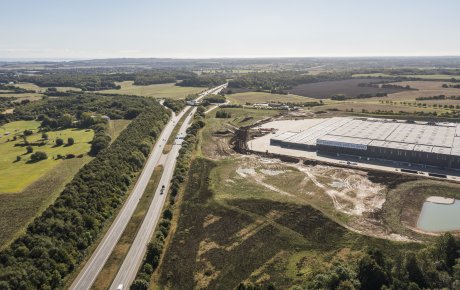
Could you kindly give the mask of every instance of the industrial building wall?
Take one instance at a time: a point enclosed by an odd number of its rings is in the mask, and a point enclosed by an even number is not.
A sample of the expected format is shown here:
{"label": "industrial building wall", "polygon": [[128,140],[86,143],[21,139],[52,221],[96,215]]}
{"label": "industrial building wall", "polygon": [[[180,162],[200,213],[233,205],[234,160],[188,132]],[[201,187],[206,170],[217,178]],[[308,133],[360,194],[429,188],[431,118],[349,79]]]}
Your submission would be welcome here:
{"label": "industrial building wall", "polygon": [[318,145],[317,148],[320,153],[339,154],[346,154],[358,156],[376,158],[418,164],[423,164],[440,167],[460,169],[460,157],[456,156],[426,152],[421,152],[379,147],[368,146],[367,150],[359,150],[348,148],[330,146],[322,145]]}

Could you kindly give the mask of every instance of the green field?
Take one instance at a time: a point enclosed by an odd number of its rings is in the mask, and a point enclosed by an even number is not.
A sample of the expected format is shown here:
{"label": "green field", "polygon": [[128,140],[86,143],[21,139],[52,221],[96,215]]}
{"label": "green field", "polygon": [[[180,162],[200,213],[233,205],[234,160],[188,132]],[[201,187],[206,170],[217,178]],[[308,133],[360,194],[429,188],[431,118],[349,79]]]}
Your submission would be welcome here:
{"label": "green field", "polygon": [[133,85],[133,81],[125,81],[125,82],[116,83],[121,86],[121,90],[105,90],[99,91],[99,93],[116,94],[122,94],[144,96],[158,98],[168,98],[177,99],[184,98],[190,94],[195,94],[203,91],[206,88],[190,87],[185,87],[177,86],[173,83],[163,84],[159,84],[143,86],[139,86]]}
{"label": "green field", "polygon": [[[33,146],[34,151],[42,151],[48,154],[48,159],[35,163],[27,163],[30,159],[30,154],[26,154],[26,146],[14,146],[23,143],[22,138],[17,137],[17,141],[13,141],[13,135],[19,136],[25,129],[34,130],[34,134],[26,139],[31,143],[41,140],[41,133],[37,132],[40,123],[36,121],[19,121],[6,124],[0,127],[0,133],[1,137],[0,146],[0,194],[20,192],[58,165],[63,160],[53,160],[59,154],[64,156],[68,154],[80,155],[88,152],[90,148],[89,142],[93,139],[93,132],[90,130],[82,130],[70,129],[48,132],[49,140],[45,146]],[[62,138],[66,144],[68,137],[74,138],[75,144],[71,146],[55,146],[55,142],[56,138]],[[17,156],[21,157],[21,161],[16,161]]]}
{"label": "green field", "polygon": [[[0,193],[0,249],[5,247],[9,243],[25,231],[26,226],[36,217],[48,207],[57,198],[64,188],[65,184],[69,182],[82,166],[92,160],[92,157],[86,155],[82,158],[76,158],[59,161],[53,161],[58,164],[52,168],[38,180],[20,192],[16,193]],[[5,185],[3,176],[0,185]]]}
{"label": "green field", "polygon": [[368,77],[377,78],[379,77],[384,78],[405,77],[410,78],[415,78],[431,80],[449,80],[453,79],[460,80],[460,76],[455,75],[437,74],[417,75],[393,75],[381,73],[371,73],[369,74],[353,74],[353,77],[356,78]]}
{"label": "green field", "polygon": [[243,105],[247,103],[252,103],[250,104],[259,103],[282,102],[300,103],[301,102],[318,101],[311,98],[294,95],[290,94],[286,95],[282,94],[273,94],[262,92],[247,92],[245,93],[239,93],[226,95],[226,98],[233,104],[241,104]]}

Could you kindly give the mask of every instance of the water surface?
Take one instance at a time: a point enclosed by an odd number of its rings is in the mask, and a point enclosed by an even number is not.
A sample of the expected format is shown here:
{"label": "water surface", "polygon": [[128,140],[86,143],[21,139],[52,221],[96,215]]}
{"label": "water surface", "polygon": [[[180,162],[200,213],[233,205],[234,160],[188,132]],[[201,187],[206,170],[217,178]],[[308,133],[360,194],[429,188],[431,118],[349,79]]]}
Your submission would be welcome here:
{"label": "water surface", "polygon": [[441,204],[430,202],[424,202],[423,207],[421,212],[417,223],[417,227],[425,231],[433,232],[448,231],[460,230],[460,200],[455,200],[454,204]]}

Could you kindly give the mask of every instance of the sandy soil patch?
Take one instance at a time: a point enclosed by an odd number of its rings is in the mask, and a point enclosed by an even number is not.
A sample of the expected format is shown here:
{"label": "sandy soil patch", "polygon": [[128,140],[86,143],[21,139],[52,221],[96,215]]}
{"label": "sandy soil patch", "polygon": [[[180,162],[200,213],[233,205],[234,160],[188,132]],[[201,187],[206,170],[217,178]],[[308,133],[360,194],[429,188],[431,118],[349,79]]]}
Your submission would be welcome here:
{"label": "sandy soil patch", "polygon": [[[327,194],[336,210],[353,218],[344,226],[350,230],[358,233],[391,240],[402,241],[412,241],[409,237],[391,233],[378,217],[378,212],[380,212],[385,201],[387,189],[384,185],[371,182],[367,176],[367,172],[357,169],[351,169],[321,165],[311,166],[300,163],[296,164],[284,163],[278,160],[264,158],[257,156],[245,156],[241,158],[240,167],[236,168],[237,177],[251,180],[274,192],[300,198],[304,193],[303,188],[309,188],[308,195],[312,196]],[[304,174],[302,181],[289,189],[275,186],[273,180],[286,178],[285,172],[295,172]],[[254,230],[262,225],[254,224]],[[291,192],[298,188],[297,193]],[[297,174],[297,181],[301,177]]]}
{"label": "sandy soil patch", "polygon": [[431,196],[427,198],[426,201],[429,202],[441,204],[452,204],[456,201],[455,200],[454,198],[449,198],[437,196]]}

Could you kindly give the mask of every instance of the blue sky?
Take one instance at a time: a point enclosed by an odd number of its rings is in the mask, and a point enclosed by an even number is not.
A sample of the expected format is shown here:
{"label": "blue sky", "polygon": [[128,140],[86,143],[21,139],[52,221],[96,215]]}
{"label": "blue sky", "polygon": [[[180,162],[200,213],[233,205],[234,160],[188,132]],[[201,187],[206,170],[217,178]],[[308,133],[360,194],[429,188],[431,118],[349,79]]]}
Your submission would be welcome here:
{"label": "blue sky", "polygon": [[0,0],[0,25],[2,32],[0,38],[0,58],[64,58],[155,57],[201,58],[206,57],[347,56],[411,55],[460,55],[460,23],[458,19],[460,0],[379,0],[303,0],[234,0],[230,1],[210,0],[123,0],[27,0]]}

